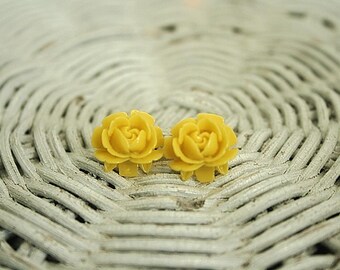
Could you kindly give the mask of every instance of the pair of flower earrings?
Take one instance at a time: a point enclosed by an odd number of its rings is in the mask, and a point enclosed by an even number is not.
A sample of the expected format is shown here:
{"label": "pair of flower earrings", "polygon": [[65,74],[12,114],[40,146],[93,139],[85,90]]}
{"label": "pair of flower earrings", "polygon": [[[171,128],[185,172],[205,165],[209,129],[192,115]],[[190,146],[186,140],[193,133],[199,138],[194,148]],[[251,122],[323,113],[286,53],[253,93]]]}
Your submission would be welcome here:
{"label": "pair of flower earrings", "polygon": [[203,113],[198,114],[196,118],[188,118],[180,121],[171,129],[171,136],[164,138],[161,128],[155,125],[155,120],[150,114],[141,111],[133,110],[129,115],[124,112],[113,113],[102,120],[102,125],[94,129],[92,140],[92,144],[95,149],[95,157],[104,163],[104,171],[109,172],[116,168],[121,176],[130,177],[138,176],[138,166],[146,173],[150,171],[152,166],[152,162],[161,159],[163,156],[170,161],[169,165],[172,170],[179,171],[182,180],[186,180],[195,175],[197,180],[204,183],[212,182],[215,178],[216,171],[222,174],[226,174],[228,170],[228,161],[234,158],[238,151],[235,147],[237,140],[235,133],[229,126],[224,123],[224,119],[219,115]]}

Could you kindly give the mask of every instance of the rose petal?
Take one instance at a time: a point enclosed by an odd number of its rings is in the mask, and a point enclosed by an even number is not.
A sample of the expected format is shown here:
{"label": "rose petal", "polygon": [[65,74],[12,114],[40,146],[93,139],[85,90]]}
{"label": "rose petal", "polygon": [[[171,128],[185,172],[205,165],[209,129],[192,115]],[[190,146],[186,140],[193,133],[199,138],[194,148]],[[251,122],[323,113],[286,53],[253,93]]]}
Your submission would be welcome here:
{"label": "rose petal", "polygon": [[209,137],[209,139],[203,151],[202,152],[203,156],[208,157],[215,155],[219,148],[218,140],[217,139],[217,135],[215,133],[211,133]]}
{"label": "rose petal", "polygon": [[128,117],[126,113],[124,112],[116,112],[118,113],[114,113],[106,117],[102,120],[102,124],[104,128],[109,128],[110,125],[113,120],[119,117],[126,117],[126,118]]}
{"label": "rose petal", "polygon": [[[135,158],[137,159],[144,158],[150,154],[156,148],[157,140],[157,135],[155,130],[152,126],[151,133],[151,137],[149,141],[146,138],[146,144],[143,150],[138,153],[133,153],[135,152],[130,153],[131,158]],[[146,136],[148,136],[147,134]]]}
{"label": "rose petal", "polygon": [[163,146],[164,142],[164,138],[161,128],[157,127],[155,127],[157,138],[156,148]]}
{"label": "rose petal", "polygon": [[198,164],[189,164],[180,160],[175,160],[169,163],[170,168],[176,171],[183,171],[187,172],[189,171],[193,171],[197,169],[202,166],[202,163]]}
{"label": "rose petal", "polygon": [[95,148],[104,148],[104,146],[103,146],[101,137],[102,137],[103,128],[101,127],[96,127],[93,132],[92,139],[92,146]]}
{"label": "rose petal", "polygon": [[121,128],[125,126],[129,126],[129,122],[128,118],[124,117],[118,117],[116,118],[110,123],[108,131],[108,135],[111,136],[115,128],[121,129]]}
{"label": "rose petal", "polygon": [[224,175],[227,174],[228,170],[228,164],[227,163],[223,165],[217,167],[218,172]]}
{"label": "rose petal", "polygon": [[174,137],[178,137],[179,135],[179,131],[185,123],[196,123],[196,120],[193,118],[186,118],[188,119],[184,119],[179,122],[172,128],[171,133]]}
{"label": "rose petal", "polygon": [[114,156],[113,156],[108,152],[105,150],[96,150],[95,153],[95,157],[99,160],[103,162],[106,162],[112,164],[116,164],[121,163],[129,159],[127,158],[122,158]]}
{"label": "rose petal", "polygon": [[129,177],[133,177],[137,176],[138,173],[137,168],[138,170],[138,165],[129,161],[127,161],[118,165],[119,169],[119,174],[122,176]]}
{"label": "rose petal", "polygon": [[147,142],[145,147],[143,151],[142,151],[137,155],[133,153],[132,152],[131,157],[135,158],[139,158],[144,157],[150,154],[152,150],[156,148],[157,142],[157,134],[156,130],[154,126],[154,121],[153,117],[146,113],[137,111],[133,111],[131,114],[130,120],[130,124],[132,128],[136,128],[139,130],[144,130],[146,133],[146,138]]}
{"label": "rose petal", "polygon": [[219,159],[214,161],[209,162],[206,158],[205,162],[211,166],[221,166],[225,164],[230,160],[231,160],[237,155],[238,151],[238,149],[229,149],[231,150],[227,150],[223,156]]}
{"label": "rose petal", "polygon": [[174,159],[176,156],[173,149],[172,141],[173,141],[172,137],[166,137],[164,140],[164,149],[163,147],[164,153],[164,157],[168,159]]}
{"label": "rose petal", "polygon": [[[175,155],[183,161],[192,164],[202,163],[201,159],[199,160],[197,160],[193,159],[194,154],[188,156],[184,153],[183,152],[180,145],[179,146],[178,140],[177,138],[173,138],[173,149],[175,153]],[[187,152],[190,151],[191,147],[190,145],[185,148],[185,149]],[[196,144],[195,146],[198,148],[198,147]],[[184,143],[183,145],[185,145]]]}
{"label": "rose petal", "polygon": [[150,169],[151,171],[152,163],[148,163],[146,164],[141,164],[140,166],[142,169],[144,173],[149,173]]}
{"label": "rose petal", "polygon": [[141,164],[145,164],[150,163],[153,161],[158,160],[163,156],[163,151],[161,150],[154,150],[148,155],[144,157],[140,158],[131,158],[130,160],[135,163]]}
{"label": "rose petal", "polygon": [[[110,148],[112,148],[110,143],[110,139],[108,135],[108,130],[106,129],[105,128],[102,132],[102,137],[101,135],[102,141],[103,146],[107,149]],[[110,153],[113,155],[114,155],[114,153]]]}
{"label": "rose petal", "polygon": [[198,131],[198,128],[196,124],[191,122],[187,123],[185,123],[179,131],[179,137],[178,135],[179,143],[180,144],[182,144],[184,140],[184,137],[191,134],[193,132]]}
{"label": "rose petal", "polygon": [[223,125],[224,123],[224,118],[221,116],[214,114],[204,113],[200,113],[197,115],[197,119],[199,120],[204,119],[208,119],[213,122],[215,122],[219,125]]}
{"label": "rose petal", "polygon": [[201,182],[202,183],[208,183],[213,181],[215,177],[214,171],[215,173],[215,168],[213,167],[203,166],[196,170],[195,169],[195,173],[197,180]]}
{"label": "rose petal", "polygon": [[110,164],[106,162],[104,164],[104,170],[105,172],[109,172],[113,170],[117,165],[118,164]]}
{"label": "rose petal", "polygon": [[182,151],[187,158],[188,156],[188,158],[201,161],[203,158],[203,156],[199,149],[199,147],[190,136],[185,136],[183,143],[181,147]]}
{"label": "rose petal", "polygon": [[188,180],[191,176],[192,178],[193,172],[194,171],[181,171],[180,175],[181,173],[181,179],[185,181],[186,180]]}
{"label": "rose petal", "polygon": [[198,126],[201,133],[206,131],[206,132],[210,133],[214,133],[217,135],[218,141],[221,141],[223,139],[221,129],[225,128],[224,127],[224,123],[220,124],[220,125],[214,121],[204,118],[200,117],[202,118],[198,120]]}
{"label": "rose petal", "polygon": [[142,114],[138,113],[138,111],[135,111],[135,113],[131,113],[131,115],[130,120],[129,118],[131,128],[135,128],[138,130],[143,130],[146,132],[147,136],[147,140],[150,140],[151,132],[150,128],[154,125],[149,123],[148,123],[147,119],[143,118]]}
{"label": "rose petal", "polygon": [[133,116],[137,115],[146,120],[147,123],[152,126],[153,124],[154,126],[155,120],[149,113],[148,115],[148,113],[136,110],[132,110],[131,112],[131,116]]}
{"label": "rose petal", "polygon": [[122,131],[116,128],[113,132],[110,141],[110,145],[107,147],[108,151],[114,155],[120,156],[121,157],[125,157],[129,155],[129,146],[128,141],[123,134]]}
{"label": "rose petal", "polygon": [[237,138],[235,133],[234,132],[229,126],[225,125],[225,129],[227,138],[227,147],[229,147],[234,146],[237,142]]}
{"label": "rose petal", "polygon": [[206,156],[205,159],[206,162],[209,163],[217,161],[222,158],[225,154],[228,148],[228,144],[227,133],[226,129],[223,127],[221,130],[222,135],[222,139],[219,143],[218,146],[218,150],[216,154],[210,157]]}
{"label": "rose petal", "polygon": [[[157,136],[156,132],[154,128],[155,119],[149,114],[148,113],[135,110],[134,109],[131,113],[130,121],[131,127],[135,127],[140,130],[145,130],[147,137],[148,142],[152,139],[156,142],[157,138],[153,139],[151,135],[155,135]],[[152,148],[156,147],[153,144]]]}
{"label": "rose petal", "polygon": [[130,143],[129,150],[132,152],[139,152],[145,149],[146,143],[146,132],[143,130],[142,129],[138,135],[135,140],[134,140]]}

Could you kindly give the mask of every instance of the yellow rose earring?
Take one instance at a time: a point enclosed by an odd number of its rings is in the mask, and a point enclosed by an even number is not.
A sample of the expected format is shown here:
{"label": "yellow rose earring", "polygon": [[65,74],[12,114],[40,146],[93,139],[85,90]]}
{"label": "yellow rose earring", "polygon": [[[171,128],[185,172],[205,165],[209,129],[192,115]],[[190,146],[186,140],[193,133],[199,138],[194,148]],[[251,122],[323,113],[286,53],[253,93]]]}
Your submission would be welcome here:
{"label": "yellow rose earring", "polygon": [[153,161],[159,160],[163,155],[163,150],[159,149],[163,144],[163,135],[161,129],[155,125],[155,121],[153,117],[145,112],[132,110],[129,117],[125,112],[120,112],[112,114],[104,118],[101,126],[94,129],[92,140],[92,144],[95,149],[95,157],[104,163],[104,170],[108,172],[117,167],[120,175],[130,177],[138,176],[138,166],[146,173],[150,171]]}
{"label": "yellow rose earring", "polygon": [[169,165],[174,171],[180,171],[182,180],[188,180],[194,173],[198,181],[203,183],[212,182],[215,178],[215,170],[222,174],[226,174],[228,170],[228,161],[232,159],[236,156],[238,149],[234,148],[237,142],[236,136],[233,130],[224,123],[224,119],[220,116],[214,114],[200,113],[196,118],[191,118],[185,119],[177,123],[171,130],[171,137],[165,138],[164,145],[164,157],[172,160]]}

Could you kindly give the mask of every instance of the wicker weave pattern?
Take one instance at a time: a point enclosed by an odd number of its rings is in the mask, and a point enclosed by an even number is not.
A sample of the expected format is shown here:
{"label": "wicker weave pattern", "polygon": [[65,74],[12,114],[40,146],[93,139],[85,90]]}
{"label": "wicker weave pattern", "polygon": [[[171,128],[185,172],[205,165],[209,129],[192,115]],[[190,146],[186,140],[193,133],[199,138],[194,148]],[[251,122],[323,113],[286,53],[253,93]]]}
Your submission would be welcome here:
{"label": "wicker weave pattern", "polygon": [[[125,269],[144,268],[269,269],[339,269],[340,237],[340,194],[339,190],[340,158],[339,128],[340,118],[340,1],[284,1],[205,1],[201,0],[171,1],[82,1],[56,0],[6,1],[0,0],[0,263],[1,269]],[[229,174],[208,185],[192,181],[182,182],[163,160],[156,162],[152,175],[141,175],[135,179],[125,179],[114,173],[105,174],[101,166],[93,157],[90,141],[92,130],[104,116],[115,111],[129,111],[132,107],[152,113],[166,134],[174,123],[183,118],[194,116],[201,111],[222,114],[238,134],[240,153],[232,163]]]}

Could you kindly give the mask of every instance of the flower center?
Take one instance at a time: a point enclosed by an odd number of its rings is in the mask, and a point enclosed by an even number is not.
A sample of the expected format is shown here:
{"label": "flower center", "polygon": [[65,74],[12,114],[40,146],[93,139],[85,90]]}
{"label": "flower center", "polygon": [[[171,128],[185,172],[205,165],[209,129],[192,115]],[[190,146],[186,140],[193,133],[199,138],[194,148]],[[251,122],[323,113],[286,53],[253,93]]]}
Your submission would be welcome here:
{"label": "flower center", "polygon": [[135,128],[132,128],[134,129],[131,129],[127,132],[129,133],[129,137],[128,139],[132,141],[136,139],[138,136],[140,132],[141,131]]}
{"label": "flower center", "polygon": [[132,128],[128,126],[126,126],[121,129],[124,137],[126,138],[129,151],[133,153],[138,153],[144,150],[146,146],[147,142],[147,138],[146,133],[145,131],[134,127]]}
{"label": "flower center", "polygon": [[200,133],[197,131],[190,133],[191,138],[196,142],[201,152],[202,151],[204,150],[207,143],[209,141],[210,133],[209,133],[205,131]]}
{"label": "flower center", "polygon": [[138,136],[140,132],[141,131],[135,128],[131,128],[127,126],[126,126],[121,129],[123,134],[124,134],[125,138],[126,138],[130,141],[131,141],[135,140]]}

